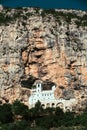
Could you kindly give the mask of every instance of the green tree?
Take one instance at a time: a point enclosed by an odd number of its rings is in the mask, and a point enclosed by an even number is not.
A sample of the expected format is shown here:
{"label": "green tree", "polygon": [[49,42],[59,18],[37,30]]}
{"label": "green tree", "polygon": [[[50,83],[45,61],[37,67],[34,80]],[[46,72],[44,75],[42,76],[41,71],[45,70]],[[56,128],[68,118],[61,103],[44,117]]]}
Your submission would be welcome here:
{"label": "green tree", "polygon": [[43,114],[43,109],[40,101],[38,100],[36,104],[35,103],[35,108],[34,108],[37,116],[41,116],[39,115]]}
{"label": "green tree", "polygon": [[64,114],[63,110],[61,108],[57,107],[55,110],[55,115],[54,120],[56,127],[59,126],[61,126],[63,124]]}
{"label": "green tree", "polygon": [[48,107],[44,110],[45,114],[49,115],[53,115],[55,111],[55,108],[52,108]]}
{"label": "green tree", "polygon": [[11,106],[10,104],[2,104],[4,105],[0,105],[0,122],[3,123],[9,123],[13,121],[13,115],[12,111]]}
{"label": "green tree", "polygon": [[24,120],[20,121],[19,121],[12,123],[6,124],[1,126],[1,130],[30,130],[30,126],[29,126],[28,122],[27,122]]}
{"label": "green tree", "polygon": [[75,113],[73,112],[67,112],[64,114],[64,118],[63,121],[64,121],[63,125],[68,126],[73,126],[74,124],[75,116],[74,118]]}
{"label": "green tree", "polygon": [[28,106],[24,105],[24,104],[17,100],[12,104],[12,110],[14,114],[15,115],[19,115],[23,117],[21,118],[28,119],[29,113],[29,111]]}

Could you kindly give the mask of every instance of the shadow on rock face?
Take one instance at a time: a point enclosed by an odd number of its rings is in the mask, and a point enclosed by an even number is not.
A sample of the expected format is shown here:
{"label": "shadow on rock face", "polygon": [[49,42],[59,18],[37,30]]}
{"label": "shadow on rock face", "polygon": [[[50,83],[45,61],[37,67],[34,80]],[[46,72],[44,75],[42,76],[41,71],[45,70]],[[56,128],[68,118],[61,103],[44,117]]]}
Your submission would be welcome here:
{"label": "shadow on rock face", "polygon": [[31,89],[34,83],[37,78],[36,78],[32,76],[31,75],[28,79],[24,80],[21,81],[21,86],[27,88]]}

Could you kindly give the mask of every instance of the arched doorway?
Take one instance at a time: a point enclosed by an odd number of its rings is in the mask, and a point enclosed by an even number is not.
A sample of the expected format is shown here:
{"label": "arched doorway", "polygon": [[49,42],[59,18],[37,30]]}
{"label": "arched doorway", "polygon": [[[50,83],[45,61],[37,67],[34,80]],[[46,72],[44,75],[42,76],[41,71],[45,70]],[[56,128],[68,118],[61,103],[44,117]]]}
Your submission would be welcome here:
{"label": "arched doorway", "polygon": [[55,107],[55,103],[52,103],[52,107],[54,108]]}
{"label": "arched doorway", "polygon": [[46,108],[50,107],[50,103],[47,103],[46,106]]}
{"label": "arched doorway", "polygon": [[45,109],[45,104],[42,104],[42,108]]}
{"label": "arched doorway", "polygon": [[68,106],[66,108],[65,106],[65,111],[68,112],[72,111],[72,108]]}
{"label": "arched doorway", "polygon": [[64,107],[63,103],[59,102],[61,103],[57,103],[56,106],[56,107],[60,107],[62,110]]}

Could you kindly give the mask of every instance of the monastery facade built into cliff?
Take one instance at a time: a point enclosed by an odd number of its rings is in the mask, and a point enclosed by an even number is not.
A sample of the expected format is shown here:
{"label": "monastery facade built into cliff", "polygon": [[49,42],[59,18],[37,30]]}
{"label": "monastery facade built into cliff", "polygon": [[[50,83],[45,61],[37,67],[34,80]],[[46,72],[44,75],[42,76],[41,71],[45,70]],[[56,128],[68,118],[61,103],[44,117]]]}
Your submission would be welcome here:
{"label": "monastery facade built into cliff", "polygon": [[52,107],[57,108],[55,107],[60,107],[61,108],[65,111],[70,110],[68,111],[72,111],[72,105],[75,104],[76,104],[76,100],[73,98],[68,100],[62,99],[64,98],[56,99],[54,93],[54,92],[56,88],[55,85],[51,87],[53,88],[50,90],[42,90],[42,85],[40,82],[36,84],[36,88],[32,89],[31,90],[31,96],[29,98],[29,106],[30,108],[35,107],[35,105],[39,100],[41,103],[43,108]]}

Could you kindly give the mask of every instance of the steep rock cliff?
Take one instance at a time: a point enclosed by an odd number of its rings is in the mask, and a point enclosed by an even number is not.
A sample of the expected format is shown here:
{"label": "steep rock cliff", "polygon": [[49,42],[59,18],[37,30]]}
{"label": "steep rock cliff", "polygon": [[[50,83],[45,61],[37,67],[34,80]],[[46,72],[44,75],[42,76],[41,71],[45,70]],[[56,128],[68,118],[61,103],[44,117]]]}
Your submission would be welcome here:
{"label": "steep rock cliff", "polygon": [[19,99],[27,104],[28,103],[28,99],[30,92],[29,88],[33,87],[37,80],[41,80],[44,88],[49,89],[54,83],[57,87],[55,93],[55,98],[60,98],[62,97],[66,99],[76,98],[80,108],[81,104],[86,107],[87,89],[87,33],[87,13],[83,11],[69,10],[44,10],[36,8],[24,8],[14,9],[4,8],[4,9],[0,7],[0,100],[3,102],[12,102],[16,99]]}

